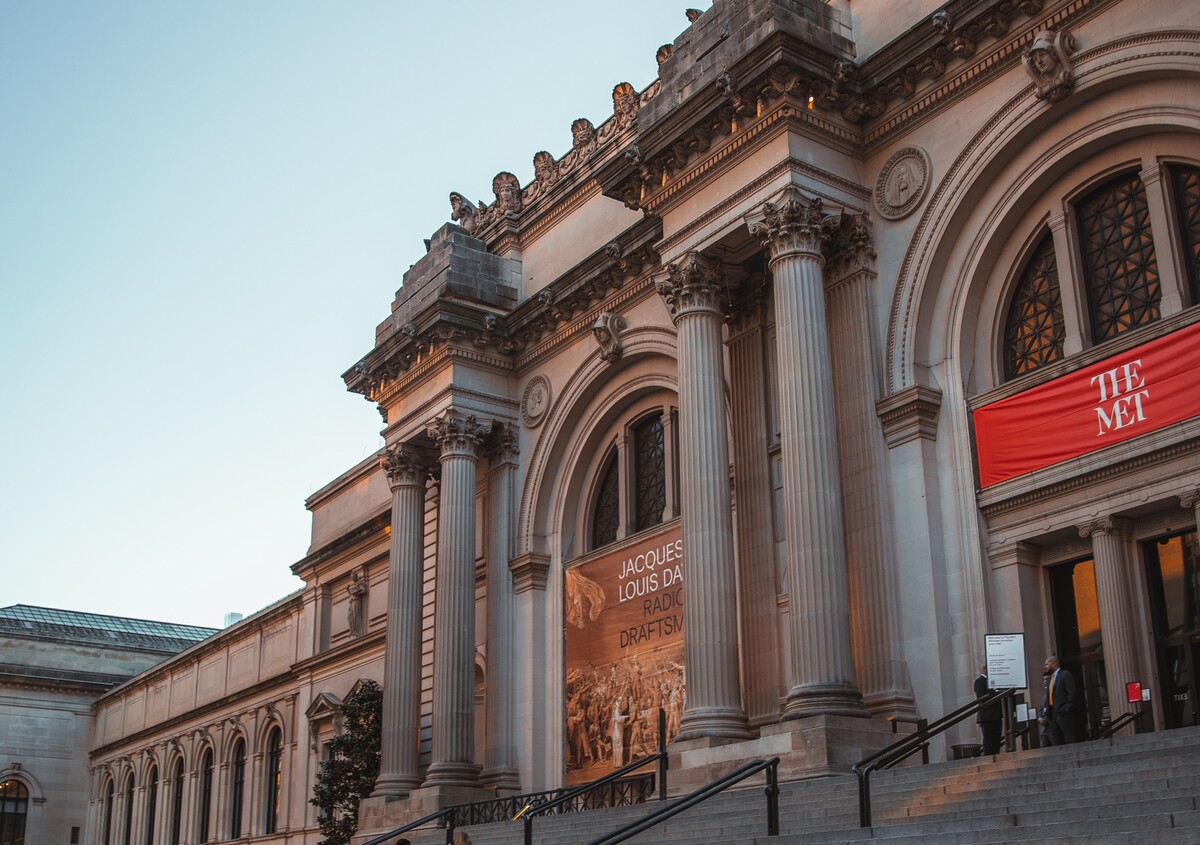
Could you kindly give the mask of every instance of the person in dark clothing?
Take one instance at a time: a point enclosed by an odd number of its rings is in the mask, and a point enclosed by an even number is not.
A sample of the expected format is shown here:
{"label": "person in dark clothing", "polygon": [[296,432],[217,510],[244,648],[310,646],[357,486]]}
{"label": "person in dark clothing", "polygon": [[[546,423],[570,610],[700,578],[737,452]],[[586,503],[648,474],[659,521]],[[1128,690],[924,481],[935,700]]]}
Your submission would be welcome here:
{"label": "person in dark clothing", "polygon": [[[998,701],[981,708],[978,712],[976,718],[982,734],[982,754],[986,756],[994,755],[1000,753],[1003,719],[1002,706]],[[974,682],[974,694],[977,699],[983,698],[994,692],[989,685],[987,674],[987,667],[985,663],[980,669],[980,673]]]}
{"label": "person in dark clothing", "polygon": [[1043,703],[1048,731],[1053,745],[1069,744],[1077,741],[1075,717],[1075,710],[1079,700],[1075,681],[1070,672],[1062,668],[1056,655],[1051,655],[1045,662],[1045,669],[1048,674],[1045,685]]}

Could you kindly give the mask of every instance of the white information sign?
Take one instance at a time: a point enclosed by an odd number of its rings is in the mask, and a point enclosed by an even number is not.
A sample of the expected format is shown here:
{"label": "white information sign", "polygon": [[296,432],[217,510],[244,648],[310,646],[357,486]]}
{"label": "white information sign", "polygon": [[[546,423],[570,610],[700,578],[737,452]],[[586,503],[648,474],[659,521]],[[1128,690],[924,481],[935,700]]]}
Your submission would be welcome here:
{"label": "white information sign", "polygon": [[1023,689],[1028,687],[1024,649],[1024,633],[1005,633],[1003,634],[990,634],[986,636],[986,661],[988,669],[988,685],[994,689]]}

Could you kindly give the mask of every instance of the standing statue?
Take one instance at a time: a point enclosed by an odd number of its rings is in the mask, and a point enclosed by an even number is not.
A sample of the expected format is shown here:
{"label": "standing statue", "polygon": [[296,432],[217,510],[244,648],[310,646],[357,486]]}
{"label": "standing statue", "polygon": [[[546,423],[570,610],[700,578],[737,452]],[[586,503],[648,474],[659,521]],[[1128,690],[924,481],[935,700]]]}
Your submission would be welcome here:
{"label": "standing statue", "polygon": [[347,612],[349,628],[352,637],[359,637],[366,633],[366,610],[365,605],[368,586],[366,580],[356,571],[351,573],[351,582],[347,588],[349,599]]}

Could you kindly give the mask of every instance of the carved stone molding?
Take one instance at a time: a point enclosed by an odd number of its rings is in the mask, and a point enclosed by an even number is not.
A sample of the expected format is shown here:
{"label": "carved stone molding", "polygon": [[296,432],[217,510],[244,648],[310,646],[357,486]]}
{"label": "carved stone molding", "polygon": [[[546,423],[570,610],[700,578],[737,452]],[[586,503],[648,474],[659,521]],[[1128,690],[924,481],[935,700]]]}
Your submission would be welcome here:
{"label": "carved stone molding", "polygon": [[884,164],[878,176],[873,195],[875,205],[881,216],[888,220],[902,219],[912,213],[925,197],[930,183],[931,163],[927,153],[919,147],[912,146],[896,151]]}
{"label": "carved stone molding", "polygon": [[547,582],[550,560],[548,556],[531,553],[526,553],[512,559],[508,565],[513,579],[513,589],[515,594],[520,594],[534,590],[545,591]]}
{"label": "carved stone molding", "polygon": [[600,314],[592,328],[593,335],[601,350],[600,356],[602,360],[612,363],[620,359],[623,354],[624,348],[619,337],[628,326],[626,318],[614,312],[607,311]]}
{"label": "carved stone molding", "polygon": [[474,415],[461,416],[453,412],[448,412],[442,416],[428,423],[426,432],[438,443],[443,458],[451,456],[478,457],[479,449],[488,429],[479,424]]}
{"label": "carved stone molding", "polygon": [[1037,99],[1056,103],[1067,97],[1074,89],[1074,69],[1070,57],[1076,50],[1076,40],[1067,29],[1057,31],[1043,30],[1037,33],[1022,57],[1022,63],[1026,72],[1035,85]]}
{"label": "carved stone molding", "polygon": [[1184,493],[1179,496],[1181,507],[1189,509],[1197,506],[1200,502],[1200,487],[1196,487],[1191,490]]}
{"label": "carved stone molding", "polygon": [[746,216],[745,220],[752,236],[758,237],[769,252],[772,261],[795,255],[822,256],[831,233],[841,225],[842,207],[831,205],[827,207],[821,198],[809,196],[794,185],[788,185],[778,201],[764,203],[760,211]]}
{"label": "carved stone molding", "polygon": [[1115,532],[1123,534],[1128,530],[1130,524],[1127,520],[1109,515],[1104,515],[1093,519],[1079,525],[1078,531],[1081,538],[1090,538],[1096,535],[1103,535]]}
{"label": "carved stone molding", "polygon": [[885,440],[890,449],[916,439],[935,440],[942,393],[935,389],[916,385],[889,396],[877,403],[876,409],[881,421]]}
{"label": "carved stone molding", "polygon": [[680,261],[667,267],[655,277],[655,289],[663,299],[675,321],[689,312],[700,311],[710,311],[722,315],[727,292],[727,284],[721,264],[692,250]]}
{"label": "carved stone molding", "polygon": [[521,406],[522,420],[527,427],[535,428],[541,424],[550,406],[552,398],[552,390],[550,382],[544,375],[539,374],[532,377],[526,386],[522,399]]}
{"label": "carved stone molding", "polygon": [[432,463],[431,456],[427,451],[407,444],[396,444],[387,448],[380,458],[380,465],[388,479],[390,487],[394,490],[402,486],[424,486],[426,479],[429,475]]}

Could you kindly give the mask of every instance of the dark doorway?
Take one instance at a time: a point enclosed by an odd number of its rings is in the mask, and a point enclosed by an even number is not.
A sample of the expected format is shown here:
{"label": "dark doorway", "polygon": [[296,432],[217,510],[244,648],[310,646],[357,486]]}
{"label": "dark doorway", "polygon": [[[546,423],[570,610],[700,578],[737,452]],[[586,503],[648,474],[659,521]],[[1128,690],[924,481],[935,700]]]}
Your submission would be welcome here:
{"label": "dark doorway", "polygon": [[1146,542],[1143,546],[1152,610],[1156,649],[1159,666],[1159,695],[1163,708],[1165,728],[1175,728],[1200,724],[1200,699],[1196,687],[1197,670],[1200,666],[1200,567],[1197,532],[1192,531]]}
{"label": "dark doorway", "polygon": [[1057,654],[1063,667],[1073,674],[1083,702],[1075,713],[1078,738],[1083,739],[1095,733],[1110,717],[1103,652],[1101,629],[1094,573],[1094,561],[1089,559],[1050,567],[1051,593],[1054,614]]}

